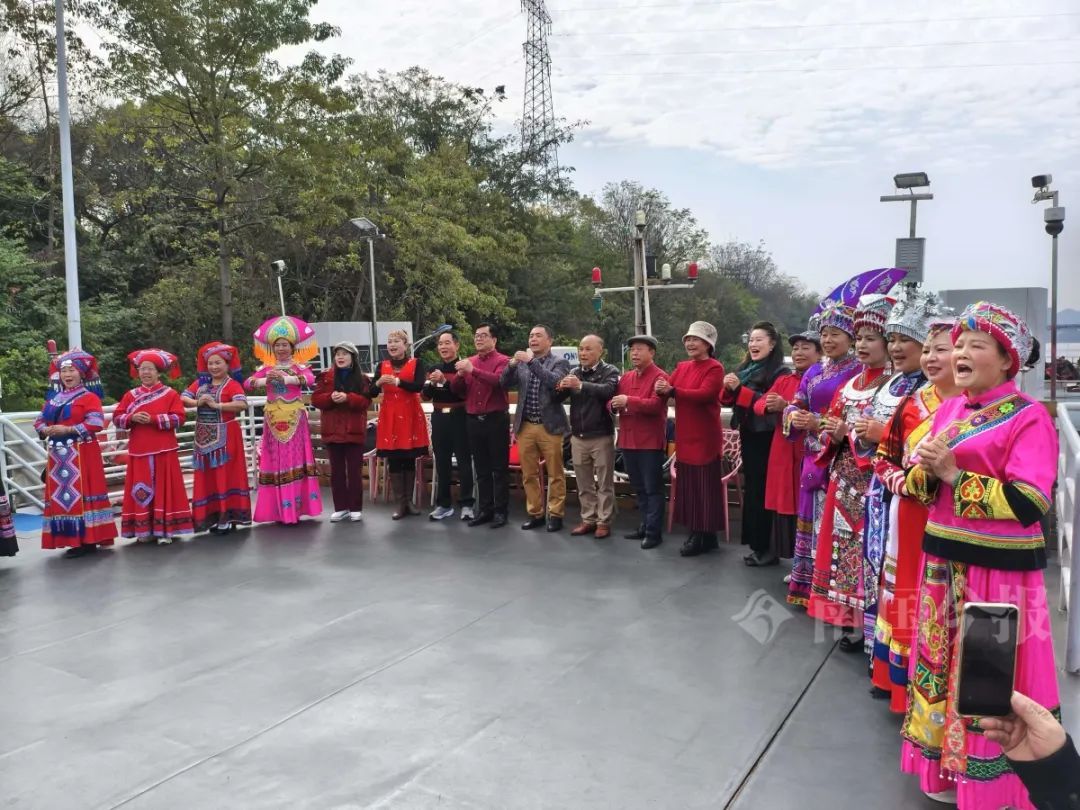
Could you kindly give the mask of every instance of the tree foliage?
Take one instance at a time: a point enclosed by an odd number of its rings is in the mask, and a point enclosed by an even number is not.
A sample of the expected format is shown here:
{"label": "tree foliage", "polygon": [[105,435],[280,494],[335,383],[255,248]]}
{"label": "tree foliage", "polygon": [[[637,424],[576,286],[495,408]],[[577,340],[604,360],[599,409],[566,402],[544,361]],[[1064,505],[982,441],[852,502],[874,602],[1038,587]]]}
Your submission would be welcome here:
{"label": "tree foliage", "polygon": [[[278,307],[272,260],[285,260],[286,307],[309,320],[367,320],[371,311],[367,242],[348,222],[361,215],[377,223],[384,237],[374,241],[379,319],[409,320],[420,335],[447,321],[463,330],[483,319],[501,325],[504,349],[521,346],[532,323],[546,323],[568,344],[593,331],[603,336],[615,361],[634,329],[630,295],[609,294],[596,314],[589,269],[599,264],[608,284],[629,284],[635,211],[646,211],[649,251],[681,273],[691,260],[703,268],[696,289],[651,295],[653,327],[668,366],[682,357],[681,337],[691,320],[710,320],[720,331],[721,357],[737,360],[741,333],[757,318],[770,318],[787,331],[802,328],[814,300],[779,270],[763,246],[713,244],[690,210],[631,180],[608,185],[595,199],[575,193],[566,172],[545,171],[545,156],[495,127],[503,92],[451,83],[417,66],[398,73],[348,75],[348,60],[312,52],[283,62],[280,53],[300,53],[338,33],[310,16],[316,0],[86,0],[72,7],[73,154],[84,346],[100,357],[107,392],[116,398],[129,383],[124,357],[139,345],[158,345],[177,353],[190,379],[194,349],[206,340],[231,337],[245,348],[251,330]],[[8,338],[0,353],[5,409],[36,407],[44,386],[45,339],[65,341],[64,301],[51,39],[51,4],[24,0],[0,0],[0,45],[6,56],[0,75],[0,321]],[[105,45],[104,58],[93,59],[73,32],[93,30]],[[562,124],[555,141],[569,141],[574,126]]]}

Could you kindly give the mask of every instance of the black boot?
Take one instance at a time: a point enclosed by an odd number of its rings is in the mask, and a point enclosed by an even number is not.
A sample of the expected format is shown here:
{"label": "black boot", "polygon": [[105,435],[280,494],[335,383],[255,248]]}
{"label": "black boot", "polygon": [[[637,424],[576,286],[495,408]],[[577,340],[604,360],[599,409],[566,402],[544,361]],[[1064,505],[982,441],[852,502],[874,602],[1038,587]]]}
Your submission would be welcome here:
{"label": "black boot", "polygon": [[646,531],[645,524],[640,524],[636,530],[636,531],[625,534],[624,537],[631,540],[645,540],[647,536]]}
{"label": "black boot", "polygon": [[693,532],[684,543],[679,552],[681,556],[686,557],[696,556],[702,554],[705,550],[702,533],[697,532]]}
{"label": "black boot", "polygon": [[411,515],[410,493],[406,487],[406,472],[391,472],[389,476],[391,488],[397,504],[397,507],[391,518],[396,521],[402,519]]}

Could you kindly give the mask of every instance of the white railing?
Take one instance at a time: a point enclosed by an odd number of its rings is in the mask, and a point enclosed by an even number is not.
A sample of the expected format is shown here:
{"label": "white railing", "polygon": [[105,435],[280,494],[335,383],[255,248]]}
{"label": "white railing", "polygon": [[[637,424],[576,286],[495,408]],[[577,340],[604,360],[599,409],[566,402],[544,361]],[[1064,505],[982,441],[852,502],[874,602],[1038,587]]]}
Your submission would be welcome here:
{"label": "white railing", "polygon": [[1061,567],[1061,587],[1059,597],[1059,609],[1068,611],[1066,650],[1066,669],[1070,672],[1080,672],[1080,555],[1076,543],[1080,535],[1080,503],[1077,498],[1080,487],[1080,438],[1075,420],[1080,421],[1080,404],[1059,402],[1057,406],[1057,418],[1060,446],[1056,504],[1059,544],[1059,560]]}
{"label": "white railing", "polygon": [[[44,485],[41,479],[47,457],[43,441],[39,439],[33,427],[38,412],[0,413],[0,474],[5,488],[15,503],[44,508]],[[106,429],[98,435],[104,461],[106,480],[118,501],[124,480],[127,442],[124,431],[118,431],[112,423],[112,415],[115,405],[105,406]],[[236,416],[243,430],[249,482],[254,488],[257,478],[257,449],[263,421],[262,411],[266,397],[249,397],[247,409]],[[186,474],[190,472],[195,422],[193,417],[195,408],[187,409],[188,419],[177,432],[181,465]]]}

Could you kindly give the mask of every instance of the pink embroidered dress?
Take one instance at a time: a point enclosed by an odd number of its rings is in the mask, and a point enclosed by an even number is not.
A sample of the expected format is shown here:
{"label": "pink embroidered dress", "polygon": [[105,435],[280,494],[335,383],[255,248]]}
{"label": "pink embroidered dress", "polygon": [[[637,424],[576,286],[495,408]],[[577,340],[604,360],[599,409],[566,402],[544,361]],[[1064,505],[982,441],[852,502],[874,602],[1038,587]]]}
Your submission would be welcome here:
{"label": "pink embroidered dress", "polygon": [[1046,564],[1045,544],[1039,521],[1049,509],[1059,446],[1053,425],[1045,408],[1010,381],[975,398],[965,395],[943,401],[933,418],[932,434],[944,437],[961,472],[954,486],[928,478],[920,466],[912,466],[906,473],[906,490],[930,506],[923,542],[922,571],[916,635],[910,653],[908,707],[903,724],[902,771],[919,775],[922,789],[933,793],[956,786],[959,810],[1005,807],[1033,808],[1026,790],[1013,772],[999,746],[982,736],[977,718],[959,717],[955,704],[957,620],[963,605],[971,600],[1018,604],[1021,612],[1015,688],[1056,713],[1060,707],[1048,609],[1042,570]]}
{"label": "pink embroidered dress", "polygon": [[[307,411],[302,398],[304,385],[309,388],[314,385],[314,375],[306,365],[291,363],[281,366],[263,366],[244,382],[248,391],[259,391],[265,386],[267,401],[264,411],[264,427],[260,447],[258,487],[254,521],[261,522],[297,523],[302,516],[319,516],[322,511],[321,495],[312,446]],[[275,368],[286,375],[285,381],[267,379],[267,373]]]}

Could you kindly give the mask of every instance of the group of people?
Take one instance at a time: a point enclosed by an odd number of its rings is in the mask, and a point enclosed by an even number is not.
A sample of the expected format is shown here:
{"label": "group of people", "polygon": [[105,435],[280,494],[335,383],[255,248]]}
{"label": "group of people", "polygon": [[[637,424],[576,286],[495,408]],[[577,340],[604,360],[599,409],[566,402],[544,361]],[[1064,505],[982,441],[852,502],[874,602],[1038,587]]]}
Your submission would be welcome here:
{"label": "group of people", "polygon": [[[1028,793],[986,719],[961,715],[956,708],[959,617],[967,602],[1006,602],[1020,607],[1015,689],[1053,712],[1060,711],[1043,569],[1047,565],[1042,521],[1050,507],[1058,453],[1055,429],[1047,410],[1017,387],[1019,371],[1038,360],[1037,343],[1020,317],[1002,307],[979,301],[956,317],[929,291],[905,283],[896,299],[887,295],[897,279],[856,277],[823,302],[806,333],[792,337],[795,372],[734,387],[737,406],[779,416],[766,465],[766,509],[775,512],[773,536],[782,539],[765,553],[793,557],[787,601],[842,632],[839,649],[866,656],[870,693],[903,717],[901,769],[919,777],[922,790],[930,797],[966,808],[1034,807]],[[748,444],[743,440],[748,500],[753,486],[754,454],[765,450]],[[788,522],[794,505],[793,546],[775,528]],[[777,463],[777,448],[795,452],[790,466]],[[744,525],[765,525],[748,504]]]}
{"label": "group of people", "polygon": [[[131,373],[139,382],[118,404],[112,422],[127,435],[127,469],[119,533],[145,544],[199,531],[227,533],[250,521],[292,523],[323,511],[303,392],[311,388],[330,462],[333,522],[361,519],[368,411],[380,397],[375,451],[386,465],[398,520],[414,515],[417,460],[432,452],[438,487],[432,521],[459,515],[470,527],[507,525],[509,469],[521,467],[527,514],[522,529],[562,530],[566,503],[564,444],[568,436],[581,511],[572,536],[610,537],[615,513],[614,477],[617,451],[637,500],[639,524],[629,536],[651,550],[663,542],[666,464],[673,468],[672,518],[689,531],[679,553],[693,557],[715,548],[723,520],[721,481],[726,469],[720,407],[730,407],[743,461],[742,539],[749,567],[770,566],[791,558],[787,601],[845,633],[839,648],[866,657],[872,693],[904,716],[902,770],[918,775],[924,792],[968,808],[1032,806],[994,734],[955,708],[958,614],[969,601],[1010,602],[1021,608],[1016,689],[1056,712],[1058,697],[1043,571],[1047,561],[1041,521],[1049,509],[1056,472],[1057,439],[1048,412],[1015,384],[1020,369],[1037,360],[1037,342],[1014,312],[984,301],[951,316],[933,293],[907,283],[891,298],[899,274],[870,273],[851,279],[824,300],[805,331],[788,338],[790,369],[781,335],[768,321],[753,324],[743,360],[729,374],[715,357],[717,330],[705,321],[692,322],[682,340],[687,357],[668,374],[656,364],[657,339],[640,334],[627,341],[631,368],[624,373],[604,360],[604,342],[594,334],[581,339],[577,366],[552,354],[553,334],[544,324],[531,328],[526,349],[503,355],[496,326],[481,323],[473,332],[474,353],[463,358],[459,338],[450,331],[437,338],[438,363],[429,369],[410,353],[407,334],[393,331],[374,377],[364,374],[356,347],[346,341],[333,346],[331,367],[316,377],[306,364],[318,351],[311,326],[289,315],[270,319],[254,333],[259,370],[242,380],[239,350],[220,341],[207,344],[195,355],[199,378],[181,394],[161,382],[161,375],[179,376],[178,358],[157,348],[129,354]],[[97,437],[105,427],[96,359],[78,348],[56,357],[52,367],[62,389],[49,397],[35,425],[48,447],[43,545],[79,557],[117,538]],[[255,510],[251,509],[244,443],[236,417],[253,390],[266,395]],[[185,420],[185,408],[196,408],[192,498],[187,497],[175,433]],[[668,413],[674,407],[675,459],[668,459]],[[432,405],[430,436],[422,401]],[[518,398],[511,418],[508,391]]]}

